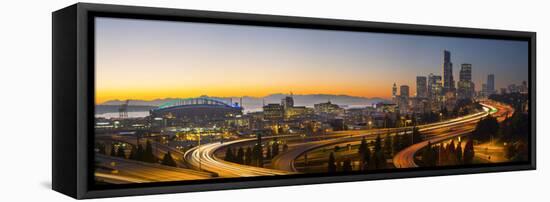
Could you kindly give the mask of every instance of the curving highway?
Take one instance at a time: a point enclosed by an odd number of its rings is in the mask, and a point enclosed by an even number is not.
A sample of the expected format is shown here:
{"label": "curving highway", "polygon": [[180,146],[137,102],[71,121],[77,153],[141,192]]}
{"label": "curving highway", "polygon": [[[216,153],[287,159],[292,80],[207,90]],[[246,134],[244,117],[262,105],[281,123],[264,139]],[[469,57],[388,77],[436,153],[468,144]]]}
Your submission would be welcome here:
{"label": "curving highway", "polygon": [[193,148],[185,153],[185,157],[186,161],[194,167],[201,170],[205,170],[210,172],[217,173],[221,177],[250,177],[255,176],[278,175],[284,175],[293,174],[293,172],[282,171],[278,170],[257,167],[244,165],[239,164],[225,161],[215,156],[214,153],[218,150],[226,146],[233,144],[241,143],[249,141],[255,141],[257,138],[249,138],[247,139],[237,140],[224,143],[212,143]]}
{"label": "curving highway", "polygon": [[465,119],[459,122],[460,124],[453,127],[450,131],[439,134],[426,140],[408,147],[402,150],[395,155],[393,159],[394,166],[397,168],[413,168],[418,166],[415,162],[415,154],[420,150],[428,145],[428,143],[436,143],[450,139],[456,137],[464,135],[471,132],[475,129],[476,124],[480,119],[489,115],[490,114],[496,117],[498,121],[502,121],[508,116],[513,114],[514,110],[510,106],[495,102],[491,101],[484,101],[481,103],[486,111],[481,116],[477,116]]}

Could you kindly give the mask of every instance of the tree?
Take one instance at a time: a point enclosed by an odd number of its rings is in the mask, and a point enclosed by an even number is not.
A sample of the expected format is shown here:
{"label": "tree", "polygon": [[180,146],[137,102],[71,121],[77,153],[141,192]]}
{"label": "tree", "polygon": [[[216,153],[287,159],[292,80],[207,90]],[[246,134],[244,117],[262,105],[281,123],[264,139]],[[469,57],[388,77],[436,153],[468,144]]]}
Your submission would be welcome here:
{"label": "tree", "polygon": [[365,148],[361,158],[362,158],[363,168],[365,170],[367,170],[370,165],[371,167],[371,156],[372,158],[371,149],[367,146]]}
{"label": "tree", "polygon": [[396,134],[392,136],[392,144],[393,154],[395,154],[401,150],[400,145],[401,147],[401,144],[399,136]]}
{"label": "tree", "polygon": [[352,171],[352,167],[351,160],[348,158],[347,158],[343,161],[342,170],[344,172],[350,172]]}
{"label": "tree", "polygon": [[387,158],[391,158],[393,154],[392,142],[392,138],[389,133],[385,135],[384,142],[384,153]]}
{"label": "tree", "polygon": [[177,165],[170,152],[166,152],[168,153],[165,153],[163,158],[161,162],[162,165],[177,167]]}
{"label": "tree", "polygon": [[335,161],[334,152],[331,152],[329,157],[328,164],[328,171],[326,172],[331,173],[335,173],[336,171],[336,166]]}
{"label": "tree", "polygon": [[122,158],[126,158],[125,151],[124,153],[124,148],[121,146],[119,146],[117,150],[116,156]]}
{"label": "tree", "polygon": [[421,132],[420,132],[418,127],[414,126],[416,127],[413,127],[412,137],[413,141],[413,144],[417,143],[422,141],[422,136]]}
{"label": "tree", "polygon": [[142,145],[138,143],[136,154],[136,159],[134,160],[143,161],[144,161],[144,149]]}
{"label": "tree", "polygon": [[458,142],[456,149],[456,158],[458,163],[461,164],[463,160],[463,152],[461,144],[461,142]]}
{"label": "tree", "polygon": [[135,146],[133,146],[130,152],[129,159],[134,160],[138,160],[137,157],[138,159],[137,154],[137,150]]}
{"label": "tree", "polygon": [[490,140],[491,138],[496,136],[499,129],[499,124],[496,118],[489,115],[477,123],[474,133],[477,139],[484,141]]}
{"label": "tree", "polygon": [[474,155],[475,155],[474,151],[474,147],[473,142],[472,140],[468,140],[468,141],[465,146],[463,154],[463,160],[464,164],[471,164],[473,163]]}
{"label": "tree", "polygon": [[143,155],[143,161],[151,163],[155,163],[157,161],[155,156],[154,155],[153,151],[152,144],[149,139],[148,141],[147,139],[146,144],[145,151]]}
{"label": "tree", "polygon": [[424,150],[422,154],[422,162],[426,165],[424,166],[431,167],[436,166],[436,159],[435,150],[433,147],[431,142],[428,142],[428,144],[426,148]]}
{"label": "tree", "polygon": [[235,158],[231,147],[227,147],[225,154],[224,160],[230,162],[234,162],[235,160]]}
{"label": "tree", "polygon": [[245,150],[244,164],[249,165],[251,165],[252,161],[252,149],[251,147],[247,147],[246,152]]}
{"label": "tree", "polygon": [[365,150],[367,147],[367,145],[365,137],[363,136],[359,147],[358,150],[358,154],[361,155],[365,152]]}
{"label": "tree", "polygon": [[238,149],[236,158],[235,162],[240,164],[244,164],[244,149],[242,147],[238,147],[240,148]]}
{"label": "tree", "polygon": [[266,148],[267,152],[266,150],[266,159],[272,159],[272,154],[271,149],[268,145]]}
{"label": "tree", "polygon": [[111,144],[111,147],[109,155],[112,156],[116,156],[116,154],[115,145],[113,144]]}
{"label": "tree", "polygon": [[375,140],[374,147],[374,153],[377,153],[382,151],[382,142],[380,134],[379,136],[378,134]]}
{"label": "tree", "polygon": [[253,148],[253,152],[252,159],[254,164],[259,167],[263,167],[263,150],[260,144],[256,144]]}
{"label": "tree", "polygon": [[278,155],[279,153],[279,144],[277,138],[276,139],[275,137],[274,142],[272,145],[272,149],[271,147],[272,153],[272,155],[273,157]]}

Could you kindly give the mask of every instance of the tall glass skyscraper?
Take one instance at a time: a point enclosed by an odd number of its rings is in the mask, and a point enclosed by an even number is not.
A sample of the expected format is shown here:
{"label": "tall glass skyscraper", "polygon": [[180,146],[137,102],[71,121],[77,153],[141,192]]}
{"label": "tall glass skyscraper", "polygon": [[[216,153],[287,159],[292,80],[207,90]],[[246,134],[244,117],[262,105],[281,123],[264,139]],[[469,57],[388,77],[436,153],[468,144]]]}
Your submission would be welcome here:
{"label": "tall glass skyscraper", "polygon": [[487,93],[488,95],[493,94],[496,92],[495,89],[495,78],[494,74],[489,74],[487,78]]}
{"label": "tall glass skyscraper", "polygon": [[451,58],[451,54],[448,50],[444,50],[443,61],[442,73],[443,91],[446,92],[450,91],[455,89],[455,84],[453,76],[453,72]]}

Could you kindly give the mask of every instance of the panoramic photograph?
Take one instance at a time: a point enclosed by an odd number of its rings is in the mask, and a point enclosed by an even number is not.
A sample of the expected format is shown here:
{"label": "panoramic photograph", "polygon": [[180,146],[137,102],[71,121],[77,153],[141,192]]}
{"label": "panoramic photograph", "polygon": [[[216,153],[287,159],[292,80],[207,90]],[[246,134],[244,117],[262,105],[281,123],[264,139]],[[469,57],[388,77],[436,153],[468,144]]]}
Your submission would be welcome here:
{"label": "panoramic photograph", "polygon": [[479,167],[529,161],[529,43],[525,41],[328,30],[188,22],[97,17],[95,21],[95,60],[94,175],[96,185],[186,181],[292,175],[297,178],[304,174],[343,175],[367,175],[371,173],[406,171],[413,169],[443,169],[461,167]]}

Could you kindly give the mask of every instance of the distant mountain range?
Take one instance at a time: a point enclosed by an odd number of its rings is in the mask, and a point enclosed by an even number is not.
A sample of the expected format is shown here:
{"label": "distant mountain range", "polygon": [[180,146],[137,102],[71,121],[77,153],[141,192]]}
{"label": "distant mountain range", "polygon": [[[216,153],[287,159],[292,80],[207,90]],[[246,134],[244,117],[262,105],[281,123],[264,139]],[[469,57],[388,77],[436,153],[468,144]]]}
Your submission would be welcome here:
{"label": "distant mountain range", "polygon": [[[352,107],[353,106],[363,106],[370,105],[381,102],[390,102],[382,98],[376,97],[370,98],[354,96],[344,95],[318,94],[303,94],[305,95],[296,94],[291,96],[293,97],[295,106],[312,106],[315,104],[331,101],[329,102],[340,105]],[[281,103],[281,99],[291,94],[276,93],[278,94],[273,94],[263,97],[256,97],[246,96],[242,97],[242,105],[245,111],[254,111],[262,107],[263,103],[267,104],[274,103]],[[144,100],[129,100],[129,106],[148,106],[155,107],[180,98],[164,98],[166,99]],[[241,97],[211,97],[204,95],[200,97],[206,97],[214,99],[223,100],[229,103],[231,100],[233,103],[240,102]],[[124,103],[126,100],[112,100],[99,104],[103,107],[107,106],[118,106]]]}

